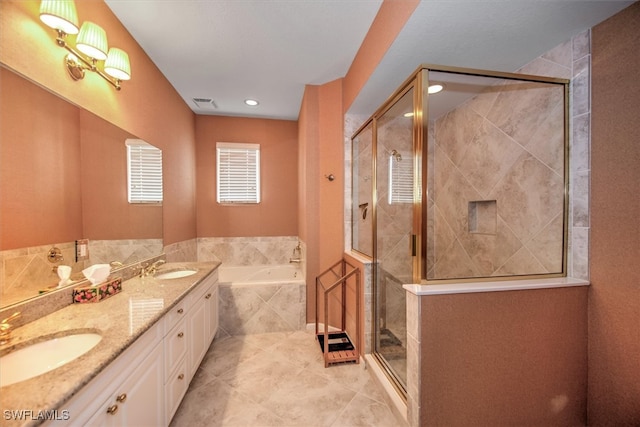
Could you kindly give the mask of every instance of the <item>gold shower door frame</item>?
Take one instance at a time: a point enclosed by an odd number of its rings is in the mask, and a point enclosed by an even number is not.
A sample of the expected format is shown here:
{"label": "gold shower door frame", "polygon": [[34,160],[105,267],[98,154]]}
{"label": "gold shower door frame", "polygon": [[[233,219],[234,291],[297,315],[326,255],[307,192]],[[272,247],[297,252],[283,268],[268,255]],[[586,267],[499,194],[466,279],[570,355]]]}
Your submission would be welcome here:
{"label": "gold shower door frame", "polygon": [[[368,126],[372,125],[372,204],[371,208],[372,222],[372,258],[373,262],[372,316],[371,326],[373,355],[377,359],[399,394],[406,399],[406,390],[389,364],[377,350],[376,342],[379,326],[377,317],[378,309],[378,265],[379,261],[377,244],[378,234],[378,175],[377,171],[378,137],[378,120],[408,92],[413,89],[413,154],[412,158],[414,174],[413,181],[413,202],[412,239],[408,252],[412,258],[412,283],[433,284],[488,281],[556,277],[566,276],[567,254],[568,195],[569,179],[568,157],[569,143],[569,80],[565,79],[474,69],[421,64],[353,135],[352,139],[356,137]],[[427,280],[426,267],[427,243],[425,226],[428,222],[427,201],[428,157],[426,153],[426,142],[429,129],[428,93],[430,71],[450,73],[482,77],[488,77],[564,85],[564,191],[562,251],[562,271],[557,273],[510,276],[480,277],[433,280]]]}

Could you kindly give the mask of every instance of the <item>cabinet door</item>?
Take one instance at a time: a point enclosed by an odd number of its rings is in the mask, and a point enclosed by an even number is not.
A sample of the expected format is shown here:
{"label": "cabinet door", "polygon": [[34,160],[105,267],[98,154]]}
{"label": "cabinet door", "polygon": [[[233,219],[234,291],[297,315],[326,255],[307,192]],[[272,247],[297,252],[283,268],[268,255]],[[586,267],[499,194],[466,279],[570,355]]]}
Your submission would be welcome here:
{"label": "cabinet door", "polygon": [[184,396],[188,388],[187,367],[187,359],[186,357],[181,360],[172,376],[170,377],[165,385],[165,412],[167,424],[170,423]]}
{"label": "cabinet door", "polygon": [[208,310],[208,330],[207,332],[208,336],[208,340],[209,346],[217,333],[219,321],[218,318],[219,314],[218,305],[218,284],[216,281],[210,288],[205,295],[206,300],[207,298]]}
{"label": "cabinet door", "polygon": [[134,372],[123,385],[117,398],[121,398],[126,393],[126,399],[120,402],[124,422],[121,426],[160,426],[165,424],[164,413],[164,395],[163,374],[164,370],[162,346],[158,345]]}
{"label": "cabinet door", "polygon": [[163,359],[162,346],[158,344],[154,349],[123,383],[117,390],[116,394],[110,398],[86,424],[88,426],[141,426],[160,426],[165,424],[164,417]]}
{"label": "cabinet door", "polygon": [[168,332],[164,339],[165,379],[168,379],[178,367],[179,362],[184,359],[188,348],[188,340],[189,334],[187,330],[187,326],[188,324],[186,319],[183,319],[177,323],[172,330]]}
{"label": "cabinet door", "polygon": [[189,309],[189,345],[188,360],[189,382],[195,373],[208,347],[207,338],[207,308],[206,303],[205,294],[196,299],[193,306]]}

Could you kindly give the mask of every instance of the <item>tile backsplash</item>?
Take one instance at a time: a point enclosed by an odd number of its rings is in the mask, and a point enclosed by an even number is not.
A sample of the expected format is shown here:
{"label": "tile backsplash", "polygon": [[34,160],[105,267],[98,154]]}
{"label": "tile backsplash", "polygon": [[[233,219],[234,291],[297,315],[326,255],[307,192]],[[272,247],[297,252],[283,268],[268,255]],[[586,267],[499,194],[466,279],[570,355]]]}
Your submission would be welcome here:
{"label": "tile backsplash", "polygon": [[[89,241],[89,259],[77,262],[75,256],[75,242],[58,242],[50,244],[4,251],[0,251],[0,307],[4,307],[38,295],[40,290],[56,285],[59,279],[54,267],[58,265],[67,265],[72,268],[71,279],[76,280],[83,280],[82,270],[90,265],[118,261],[127,265],[159,255],[163,250],[162,239],[127,239],[125,240],[103,240]],[[48,260],[47,255],[49,251],[54,246],[62,251],[62,258],[59,262],[53,263]]]}

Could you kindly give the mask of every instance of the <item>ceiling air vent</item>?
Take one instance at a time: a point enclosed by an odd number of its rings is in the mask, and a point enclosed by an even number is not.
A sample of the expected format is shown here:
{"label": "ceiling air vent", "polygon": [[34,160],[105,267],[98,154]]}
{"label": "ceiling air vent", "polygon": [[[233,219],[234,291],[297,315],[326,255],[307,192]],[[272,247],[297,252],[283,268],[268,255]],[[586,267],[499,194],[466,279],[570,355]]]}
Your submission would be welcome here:
{"label": "ceiling air vent", "polygon": [[208,98],[192,98],[193,102],[195,103],[197,107],[202,109],[211,110],[217,109],[217,106],[213,100],[214,99]]}

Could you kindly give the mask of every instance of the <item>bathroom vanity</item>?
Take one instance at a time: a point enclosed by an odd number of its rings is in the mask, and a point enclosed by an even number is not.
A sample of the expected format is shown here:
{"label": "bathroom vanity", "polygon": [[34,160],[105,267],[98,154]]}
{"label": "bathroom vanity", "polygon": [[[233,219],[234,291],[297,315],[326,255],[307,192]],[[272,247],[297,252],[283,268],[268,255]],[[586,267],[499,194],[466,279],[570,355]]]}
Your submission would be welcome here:
{"label": "bathroom vanity", "polygon": [[218,329],[218,263],[180,263],[164,265],[158,273],[169,272],[165,279],[159,279],[160,275],[134,278],[124,281],[121,293],[99,303],[73,304],[15,330],[11,346],[31,343],[54,336],[87,332],[100,334],[103,338],[93,349],[67,364],[31,379],[2,387],[0,400],[3,416],[0,425],[76,425],[147,425],[160,426],[169,424]]}

